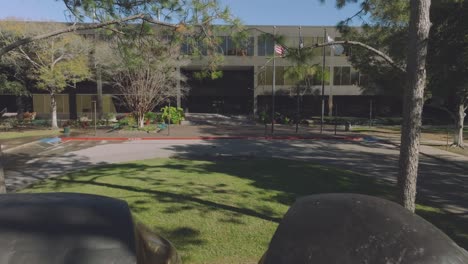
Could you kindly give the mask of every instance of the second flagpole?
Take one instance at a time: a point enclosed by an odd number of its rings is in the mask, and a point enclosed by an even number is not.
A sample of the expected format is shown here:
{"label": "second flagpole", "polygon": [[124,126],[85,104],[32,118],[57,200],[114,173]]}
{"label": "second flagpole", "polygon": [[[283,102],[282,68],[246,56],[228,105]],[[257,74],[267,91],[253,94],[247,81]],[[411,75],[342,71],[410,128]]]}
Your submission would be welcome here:
{"label": "second flagpole", "polygon": [[275,49],[276,47],[276,26],[274,26],[273,41],[273,71],[272,90],[272,103],[271,128],[271,134],[274,134],[275,112],[275,91],[276,71],[276,65],[275,61],[276,53]]}
{"label": "second flagpole", "polygon": [[[321,99],[321,120],[320,133],[323,133],[324,118],[325,98],[324,92],[325,88],[325,66],[326,50],[324,45],[323,48],[323,53],[322,72],[322,80]],[[327,42],[327,35],[326,28],[324,28],[324,43]]]}

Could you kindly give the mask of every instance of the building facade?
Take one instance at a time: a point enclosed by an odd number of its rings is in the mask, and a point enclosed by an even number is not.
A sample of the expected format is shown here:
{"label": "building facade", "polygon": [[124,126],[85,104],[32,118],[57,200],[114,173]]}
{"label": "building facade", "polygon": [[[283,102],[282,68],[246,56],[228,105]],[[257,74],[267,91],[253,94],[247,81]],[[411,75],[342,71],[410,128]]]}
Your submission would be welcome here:
{"label": "building facade", "polygon": [[[201,80],[192,77],[194,72],[199,71],[203,66],[203,59],[192,61],[190,65],[181,70],[188,78],[189,94],[184,98],[174,101],[187,112],[255,115],[263,111],[269,112],[272,104],[273,82],[273,59],[274,43],[271,36],[276,30],[276,34],[284,37],[285,47],[299,48],[300,35],[298,26],[279,26],[275,28],[271,26],[247,26],[250,36],[243,47],[239,48],[229,36],[220,36],[221,40],[219,50],[224,56],[224,62],[220,68],[223,72],[223,77],[213,80]],[[330,47],[325,47],[325,70],[330,76],[325,83],[324,92],[326,103],[325,111],[327,115],[356,116],[368,116],[369,110],[387,99],[363,94],[360,85],[367,81],[367,77],[361,74],[353,68],[347,58],[346,53],[338,54]],[[296,81],[288,79],[285,73],[293,64],[289,59],[276,57],[275,62],[275,107],[277,111],[287,115],[298,110],[296,105],[300,105],[300,112],[304,115],[319,115],[321,110],[321,79],[314,79],[311,88],[307,90],[298,98],[295,91]],[[57,96],[58,114],[61,119],[76,118],[85,115],[91,116],[93,109],[93,101],[97,101],[96,84],[92,82],[84,82],[78,84],[76,89],[68,89],[64,94]],[[302,41],[305,48],[311,47],[318,43],[323,43],[325,30],[327,35],[333,39],[339,39],[339,32],[333,27],[306,26],[301,28]],[[119,105],[113,93],[113,87],[104,85],[102,99],[102,107],[103,113],[109,112],[116,113],[129,111]],[[39,93],[33,93],[31,105],[33,110],[40,116],[47,117],[50,113],[50,99],[47,94]],[[322,65],[323,53],[323,48],[315,48],[312,64]],[[382,112],[399,112],[401,107],[397,103]],[[189,53],[188,47],[182,45],[182,53]]]}
{"label": "building facade", "polygon": [[[283,36],[286,47],[298,48],[301,39],[305,49],[324,42],[325,29],[327,35],[333,39],[339,39],[340,35],[335,27],[319,27],[311,26],[301,27],[301,38],[298,26],[280,26],[275,28],[271,26],[248,26],[250,37],[245,47],[238,49],[230,36],[223,36],[220,50],[225,56],[224,63],[221,68],[224,74],[222,78],[215,80],[198,80],[190,79],[189,84],[191,91],[188,97],[182,101],[182,107],[191,112],[209,112],[250,114],[268,110],[271,106],[273,87],[273,60],[274,42],[271,36],[275,30],[277,35]],[[352,115],[368,111],[371,99],[377,99],[370,96],[363,96],[360,85],[367,81],[367,77],[353,69],[345,53],[339,54],[332,47],[325,47],[325,71],[329,73],[329,77],[325,84],[324,93],[326,100],[326,114],[338,114],[340,104],[349,108],[354,108]],[[275,97],[276,107],[279,112],[290,112],[295,111],[297,102],[296,91],[296,80],[288,79],[286,73],[288,67],[292,67],[294,63],[285,58],[277,57],[275,61]],[[310,115],[319,114],[321,107],[321,79],[314,79],[311,88],[304,90],[300,97],[301,112]],[[314,57],[311,64],[316,64],[321,67],[323,58],[323,48],[313,48]],[[185,71],[188,76],[194,71],[201,68],[203,61],[193,62]]]}

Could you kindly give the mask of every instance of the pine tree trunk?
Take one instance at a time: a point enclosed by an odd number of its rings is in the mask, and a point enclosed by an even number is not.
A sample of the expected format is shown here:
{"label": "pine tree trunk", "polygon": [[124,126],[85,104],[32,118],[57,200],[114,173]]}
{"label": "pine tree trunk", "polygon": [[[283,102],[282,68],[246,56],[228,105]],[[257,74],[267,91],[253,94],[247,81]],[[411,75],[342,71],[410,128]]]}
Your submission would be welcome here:
{"label": "pine tree trunk", "polygon": [[4,171],[3,164],[3,159],[2,146],[0,143],[0,194],[5,193],[6,193],[6,187]]}
{"label": "pine tree trunk", "polygon": [[427,42],[429,34],[430,24],[429,10],[431,2],[430,0],[410,0],[410,11],[409,40],[407,60],[407,76],[408,84],[404,93],[403,119],[401,139],[398,185],[400,202],[404,207],[413,212],[415,212],[416,188],[418,169],[420,140],[421,120],[422,112],[424,101],[424,91],[426,79],[426,72]]}
{"label": "pine tree trunk", "polygon": [[464,128],[465,110],[464,104],[460,102],[458,106],[457,113],[457,123],[454,140],[453,146],[454,145],[458,147],[464,148],[464,140],[463,136],[464,136],[463,132]]}
{"label": "pine tree trunk", "polygon": [[51,128],[54,129],[58,129],[57,114],[57,104],[56,100],[55,95],[54,93],[51,93]]}

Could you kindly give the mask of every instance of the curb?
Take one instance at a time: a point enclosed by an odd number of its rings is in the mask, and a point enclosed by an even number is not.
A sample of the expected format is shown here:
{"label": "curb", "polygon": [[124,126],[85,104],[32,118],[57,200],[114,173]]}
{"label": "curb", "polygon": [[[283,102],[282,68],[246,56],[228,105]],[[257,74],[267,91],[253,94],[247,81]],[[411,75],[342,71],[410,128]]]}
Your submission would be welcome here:
{"label": "curb", "polygon": [[96,137],[61,137],[63,142],[74,141],[135,141],[164,140],[339,140],[362,141],[365,137],[355,136],[347,136],[343,137],[337,136],[327,136],[323,137],[311,136],[225,136],[227,137],[219,136],[212,136],[206,137],[200,136],[202,137],[169,137],[165,138],[157,137]]}

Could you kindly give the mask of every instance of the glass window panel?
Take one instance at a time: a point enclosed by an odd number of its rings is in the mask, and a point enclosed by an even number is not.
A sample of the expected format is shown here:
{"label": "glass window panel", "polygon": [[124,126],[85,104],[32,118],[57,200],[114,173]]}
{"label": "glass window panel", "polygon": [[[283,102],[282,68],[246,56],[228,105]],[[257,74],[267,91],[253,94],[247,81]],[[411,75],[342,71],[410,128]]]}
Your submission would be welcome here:
{"label": "glass window panel", "polygon": [[232,41],[232,37],[227,37],[227,54],[225,55],[231,56],[235,56],[237,51],[236,45],[235,44],[233,40]]}
{"label": "glass window panel", "polygon": [[341,85],[351,85],[351,67],[342,67],[341,72]]}
{"label": "glass window panel", "polygon": [[266,54],[266,49],[265,47],[266,43],[265,36],[259,36],[257,39],[258,43],[257,48],[258,49],[257,52],[258,56],[265,56]]}
{"label": "glass window panel", "polygon": [[334,67],[333,82],[334,85],[341,85],[341,67]]}
{"label": "glass window panel", "polygon": [[351,84],[354,85],[359,85],[359,72],[357,70],[353,69],[351,71]]}
{"label": "glass window panel", "polygon": [[269,56],[273,55],[273,45],[274,47],[273,39],[271,36],[267,35],[263,35],[258,37],[258,56]]}

